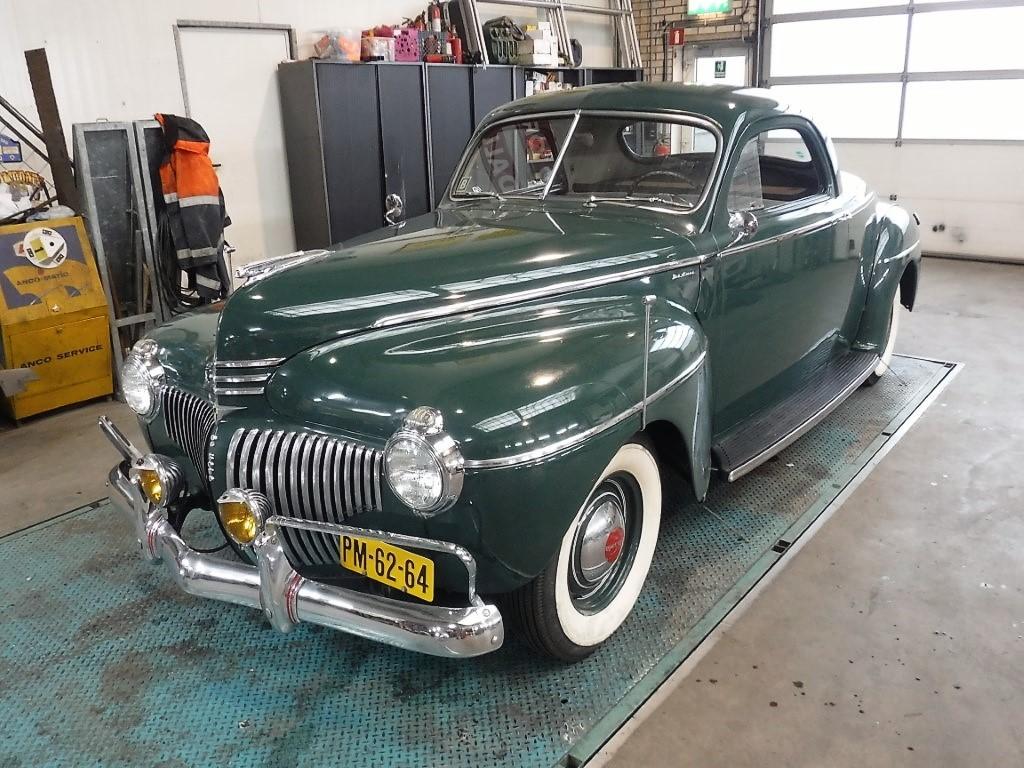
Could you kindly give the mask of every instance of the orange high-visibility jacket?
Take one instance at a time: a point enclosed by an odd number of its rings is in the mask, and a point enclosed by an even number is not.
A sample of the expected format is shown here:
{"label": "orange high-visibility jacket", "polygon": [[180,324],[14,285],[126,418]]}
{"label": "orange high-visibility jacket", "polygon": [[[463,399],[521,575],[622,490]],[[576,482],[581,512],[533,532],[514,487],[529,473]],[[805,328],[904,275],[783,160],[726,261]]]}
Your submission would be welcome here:
{"label": "orange high-visibility jacket", "polygon": [[[156,114],[155,118],[163,128],[167,153],[159,170],[164,203],[166,207],[170,231],[180,268],[193,271],[193,276],[202,277],[204,273],[215,276],[213,271],[195,269],[219,262],[224,244],[224,227],[229,223],[217,176],[209,156],[210,142],[205,130],[196,122],[188,118],[165,114]],[[201,278],[199,286],[204,286]]]}

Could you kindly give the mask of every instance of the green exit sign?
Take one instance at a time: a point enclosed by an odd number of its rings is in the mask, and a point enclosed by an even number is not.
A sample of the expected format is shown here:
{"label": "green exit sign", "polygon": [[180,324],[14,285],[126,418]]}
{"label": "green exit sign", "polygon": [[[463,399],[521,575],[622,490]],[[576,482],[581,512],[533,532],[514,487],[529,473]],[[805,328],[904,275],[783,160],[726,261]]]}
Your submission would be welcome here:
{"label": "green exit sign", "polygon": [[688,15],[699,15],[723,13],[729,13],[732,9],[732,0],[690,0],[687,12]]}

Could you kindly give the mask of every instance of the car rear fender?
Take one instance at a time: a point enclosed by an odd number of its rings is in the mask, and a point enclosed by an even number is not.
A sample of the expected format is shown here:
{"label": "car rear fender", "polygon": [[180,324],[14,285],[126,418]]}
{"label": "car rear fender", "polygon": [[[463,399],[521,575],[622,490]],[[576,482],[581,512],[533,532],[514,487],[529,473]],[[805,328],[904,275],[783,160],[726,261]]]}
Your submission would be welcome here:
{"label": "car rear fender", "polygon": [[867,295],[854,346],[858,349],[879,350],[885,346],[893,301],[899,289],[901,303],[911,310],[916,297],[917,279],[921,257],[920,240],[916,218],[900,207],[879,202],[875,219],[870,225],[875,231],[872,241],[874,255],[867,286]]}

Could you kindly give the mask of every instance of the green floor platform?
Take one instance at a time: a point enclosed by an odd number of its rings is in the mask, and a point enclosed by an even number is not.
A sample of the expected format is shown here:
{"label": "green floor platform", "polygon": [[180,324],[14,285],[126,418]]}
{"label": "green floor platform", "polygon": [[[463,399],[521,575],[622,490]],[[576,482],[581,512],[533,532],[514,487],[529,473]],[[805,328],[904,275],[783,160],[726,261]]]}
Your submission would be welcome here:
{"label": "green floor platform", "polygon": [[[949,364],[900,356],[878,386],[859,390],[821,425],[770,462],[733,485],[715,484],[705,505],[686,505],[667,497],[660,541],[650,578],[630,619],[605,647],[583,663],[568,667],[538,659],[511,638],[499,652],[473,660],[445,660],[415,655],[308,625],[286,636],[271,630],[258,611],[192,598],[179,592],[162,572],[135,556],[129,524],[105,500],[0,540],[0,766],[154,765],[279,766],[576,766],[592,755],[784,554],[787,548],[854,482],[859,480],[956,370]],[[207,524],[190,518],[191,538],[214,540]]]}

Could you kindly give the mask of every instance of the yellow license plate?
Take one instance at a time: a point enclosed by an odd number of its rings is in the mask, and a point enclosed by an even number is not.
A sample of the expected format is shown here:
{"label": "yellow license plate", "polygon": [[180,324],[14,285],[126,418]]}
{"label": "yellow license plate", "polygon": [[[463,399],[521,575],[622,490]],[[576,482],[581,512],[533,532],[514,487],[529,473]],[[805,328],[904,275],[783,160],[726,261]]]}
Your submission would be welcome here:
{"label": "yellow license plate", "polygon": [[350,570],[428,602],[432,602],[434,594],[434,563],[428,558],[378,540],[342,534],[339,539],[340,565]]}

